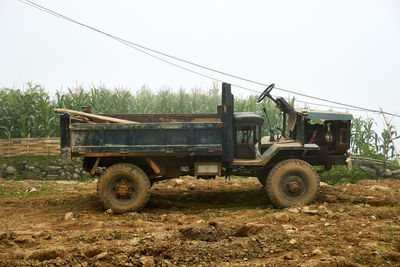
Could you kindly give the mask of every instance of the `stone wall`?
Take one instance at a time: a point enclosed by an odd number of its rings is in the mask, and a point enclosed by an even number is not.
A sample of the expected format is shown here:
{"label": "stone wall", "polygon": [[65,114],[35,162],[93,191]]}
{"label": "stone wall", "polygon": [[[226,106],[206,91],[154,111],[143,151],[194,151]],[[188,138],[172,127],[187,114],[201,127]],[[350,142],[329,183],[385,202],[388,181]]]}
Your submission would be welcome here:
{"label": "stone wall", "polygon": [[91,176],[89,173],[83,170],[81,161],[76,161],[69,165],[61,164],[59,159],[50,159],[46,162],[37,162],[28,160],[16,163],[10,162],[0,164],[0,178],[11,179],[27,179],[50,180],[77,180],[86,178]]}
{"label": "stone wall", "polygon": [[358,168],[368,173],[369,176],[373,179],[380,179],[387,178],[396,179],[400,179],[400,169],[395,170],[391,170],[386,168],[384,168],[382,164],[378,164],[367,160],[356,160],[355,162],[358,166]]}

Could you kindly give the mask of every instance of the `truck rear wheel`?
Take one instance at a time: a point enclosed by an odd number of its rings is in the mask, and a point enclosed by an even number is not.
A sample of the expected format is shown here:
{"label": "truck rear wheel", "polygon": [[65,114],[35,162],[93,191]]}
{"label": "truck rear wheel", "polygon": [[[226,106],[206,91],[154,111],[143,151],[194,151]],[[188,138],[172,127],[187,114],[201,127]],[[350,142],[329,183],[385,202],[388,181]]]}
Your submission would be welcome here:
{"label": "truck rear wheel", "polygon": [[272,168],[266,180],[266,189],[268,197],[275,206],[279,208],[307,205],[314,201],[319,191],[319,180],[317,174],[311,165],[304,161],[296,159],[288,159],[280,162]]}
{"label": "truck rear wheel", "polygon": [[122,213],[130,211],[137,211],[144,207],[148,202],[150,195],[150,183],[146,174],[138,167],[132,164],[124,163],[119,163],[109,167],[106,171],[100,178],[98,186],[98,191],[100,199],[106,208],[111,210],[115,213]]}

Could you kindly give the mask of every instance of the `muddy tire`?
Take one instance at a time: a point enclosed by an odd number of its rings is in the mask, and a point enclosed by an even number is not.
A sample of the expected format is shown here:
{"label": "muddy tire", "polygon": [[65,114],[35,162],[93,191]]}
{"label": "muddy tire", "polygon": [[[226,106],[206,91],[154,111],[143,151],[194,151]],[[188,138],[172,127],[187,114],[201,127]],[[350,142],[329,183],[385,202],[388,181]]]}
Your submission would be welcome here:
{"label": "muddy tire", "polygon": [[146,205],[150,196],[150,183],[146,174],[138,167],[132,164],[124,163],[121,163],[110,166],[100,178],[98,182],[98,194],[106,209],[111,209],[115,213],[122,213],[130,211],[138,211]]}
{"label": "muddy tire", "polygon": [[317,174],[311,165],[304,161],[296,159],[288,159],[280,162],[272,168],[266,180],[266,191],[269,198],[273,205],[279,208],[308,205],[315,200],[319,191],[319,180]]}

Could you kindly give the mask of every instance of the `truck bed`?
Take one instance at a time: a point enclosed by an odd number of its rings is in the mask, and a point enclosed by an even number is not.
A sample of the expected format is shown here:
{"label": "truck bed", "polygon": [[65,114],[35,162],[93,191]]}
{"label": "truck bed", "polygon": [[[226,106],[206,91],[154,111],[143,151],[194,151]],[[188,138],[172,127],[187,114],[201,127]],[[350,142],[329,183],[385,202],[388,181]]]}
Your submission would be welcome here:
{"label": "truck bed", "polygon": [[87,157],[110,156],[169,155],[206,155],[210,154],[214,155],[218,155],[222,154],[222,129],[223,125],[217,114],[131,114],[107,114],[106,116],[140,122],[135,124],[111,123],[71,123],[68,117],[65,133],[61,132],[61,139],[65,138],[66,147],[68,148],[71,156],[83,156]]}

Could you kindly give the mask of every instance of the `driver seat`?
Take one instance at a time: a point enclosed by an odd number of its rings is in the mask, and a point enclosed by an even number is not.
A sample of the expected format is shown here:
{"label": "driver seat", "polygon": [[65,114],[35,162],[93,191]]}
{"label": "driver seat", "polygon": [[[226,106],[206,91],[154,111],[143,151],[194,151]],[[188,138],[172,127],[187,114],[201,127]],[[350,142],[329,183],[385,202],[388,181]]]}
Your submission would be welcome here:
{"label": "driver seat", "polygon": [[264,119],[259,115],[255,113],[251,112],[235,112],[234,115],[234,121],[237,129],[238,128],[245,126],[252,126],[263,125],[264,121]]}

